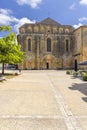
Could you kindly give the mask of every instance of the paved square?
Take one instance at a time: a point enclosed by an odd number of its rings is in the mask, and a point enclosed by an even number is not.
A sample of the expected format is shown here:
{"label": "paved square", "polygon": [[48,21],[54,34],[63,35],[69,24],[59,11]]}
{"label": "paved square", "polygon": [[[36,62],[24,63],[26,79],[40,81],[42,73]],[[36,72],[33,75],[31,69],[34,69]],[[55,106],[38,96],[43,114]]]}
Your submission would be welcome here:
{"label": "paved square", "polygon": [[67,76],[65,71],[47,70],[49,71],[43,70],[36,70],[38,71],[32,70],[34,71],[22,71],[22,74],[18,76],[15,78],[9,79],[6,81],[2,83],[0,83],[0,130],[87,130],[86,126],[87,122],[87,92],[84,91],[86,91],[87,83],[82,81],[78,78],[72,80],[72,76],[68,75]]}

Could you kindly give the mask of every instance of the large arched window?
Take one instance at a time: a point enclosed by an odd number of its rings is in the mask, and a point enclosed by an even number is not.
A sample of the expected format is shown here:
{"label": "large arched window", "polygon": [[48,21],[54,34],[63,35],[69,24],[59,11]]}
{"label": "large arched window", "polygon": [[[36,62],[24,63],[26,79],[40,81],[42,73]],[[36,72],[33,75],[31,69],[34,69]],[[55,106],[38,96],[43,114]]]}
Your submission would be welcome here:
{"label": "large arched window", "polygon": [[31,39],[28,39],[28,51],[31,51]]}
{"label": "large arched window", "polygon": [[66,40],[66,52],[70,51],[69,50],[69,42],[70,41]]}
{"label": "large arched window", "polygon": [[47,38],[47,52],[51,52],[51,39],[49,38]]}

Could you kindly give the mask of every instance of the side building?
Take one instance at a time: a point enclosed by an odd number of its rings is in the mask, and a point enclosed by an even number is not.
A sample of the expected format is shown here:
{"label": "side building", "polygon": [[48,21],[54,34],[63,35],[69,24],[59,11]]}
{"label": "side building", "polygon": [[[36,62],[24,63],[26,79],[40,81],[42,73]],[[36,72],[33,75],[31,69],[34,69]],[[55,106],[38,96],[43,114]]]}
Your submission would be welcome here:
{"label": "side building", "polygon": [[[86,53],[85,46],[87,46],[86,41],[86,37],[83,38],[83,35],[85,36],[87,32],[87,27],[83,34],[82,33],[81,29],[85,27],[78,28],[76,31],[72,26],[68,25],[62,25],[58,23],[52,19],[50,18],[48,18],[38,23],[32,24],[25,24],[19,28],[18,43],[21,44],[22,48],[22,52],[23,50],[26,54],[26,57],[23,63],[19,65],[19,68],[24,69],[60,69],[73,68],[74,66],[74,60],[82,61],[83,58],[83,52]],[[86,56],[84,57],[86,60],[87,54],[84,54]],[[81,41],[83,40],[84,42]],[[79,32],[79,36],[78,34]]]}
{"label": "side building", "polygon": [[82,62],[87,61],[87,26],[80,26],[80,27],[74,30],[73,33],[73,34],[75,38],[75,43],[74,54],[73,57],[74,55],[74,60],[78,61],[76,62],[78,63]]}

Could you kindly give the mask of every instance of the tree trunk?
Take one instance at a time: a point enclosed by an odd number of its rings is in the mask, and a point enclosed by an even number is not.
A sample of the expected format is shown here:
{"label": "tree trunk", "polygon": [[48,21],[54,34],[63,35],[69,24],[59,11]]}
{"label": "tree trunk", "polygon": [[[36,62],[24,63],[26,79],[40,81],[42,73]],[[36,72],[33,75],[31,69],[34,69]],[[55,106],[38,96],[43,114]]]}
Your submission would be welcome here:
{"label": "tree trunk", "polygon": [[2,63],[2,73],[4,76],[4,63]]}

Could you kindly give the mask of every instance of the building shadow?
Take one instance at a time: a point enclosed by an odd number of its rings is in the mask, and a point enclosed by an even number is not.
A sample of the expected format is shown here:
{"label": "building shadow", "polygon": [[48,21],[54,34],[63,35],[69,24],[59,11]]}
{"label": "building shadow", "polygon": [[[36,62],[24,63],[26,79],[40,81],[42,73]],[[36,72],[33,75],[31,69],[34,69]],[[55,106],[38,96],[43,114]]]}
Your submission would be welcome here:
{"label": "building shadow", "polygon": [[[74,90],[80,91],[80,92],[86,96],[87,96],[87,83],[83,83],[79,84],[76,83],[74,84],[70,87],[69,88],[69,89]],[[82,97],[82,100],[86,102],[87,102],[87,97]]]}
{"label": "building shadow", "polygon": [[83,99],[83,101],[87,102],[87,98],[85,97],[81,98]]}
{"label": "building shadow", "polygon": [[74,77],[72,74],[71,79],[76,79],[77,78],[81,80],[82,81],[83,81],[82,76],[79,75],[75,77],[75,75]]}

